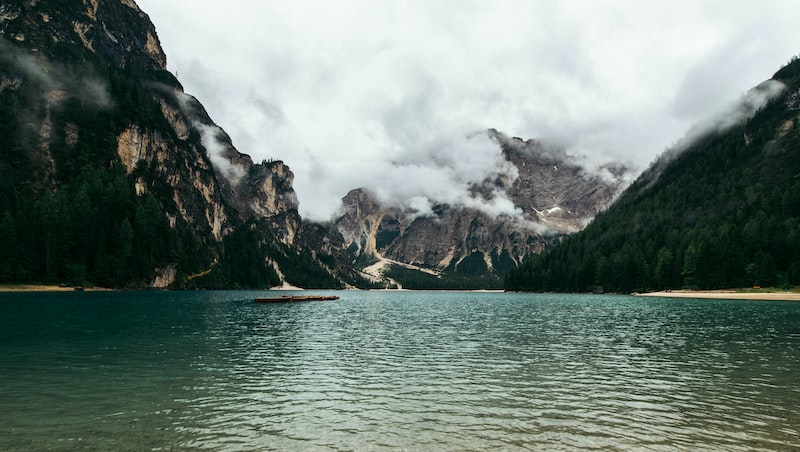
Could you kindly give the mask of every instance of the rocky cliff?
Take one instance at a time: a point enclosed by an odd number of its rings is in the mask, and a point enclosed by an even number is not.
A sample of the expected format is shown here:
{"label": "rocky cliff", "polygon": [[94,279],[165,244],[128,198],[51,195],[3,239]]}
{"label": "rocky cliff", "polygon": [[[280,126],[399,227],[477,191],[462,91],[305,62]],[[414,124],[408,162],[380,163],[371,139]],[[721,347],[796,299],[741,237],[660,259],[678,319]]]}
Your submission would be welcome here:
{"label": "rocky cliff", "polygon": [[621,165],[605,165],[598,168],[591,168],[581,159],[571,155],[557,147],[547,146],[535,140],[523,140],[519,138],[510,138],[492,129],[490,133],[501,147],[505,158],[517,169],[518,175],[505,190],[516,206],[520,207],[527,218],[546,226],[546,230],[552,234],[570,234],[582,229],[592,220],[597,213],[607,207],[626,185],[632,176],[627,168]]}
{"label": "rocky cliff", "polygon": [[355,259],[365,265],[382,259],[394,264],[434,270],[441,274],[482,275],[491,274],[500,277],[531,255],[539,252],[565,235],[582,229],[596,214],[610,203],[625,184],[626,168],[607,168],[590,171],[580,161],[561,150],[548,148],[533,140],[524,141],[518,138],[510,138],[495,130],[489,130],[489,134],[501,149],[505,159],[515,167],[515,173],[474,184],[472,190],[475,197],[486,199],[499,189],[516,205],[518,214],[494,216],[482,210],[461,206],[437,205],[432,214],[423,216],[394,207],[382,205],[364,189],[353,190],[343,198],[343,214],[335,223]]}
{"label": "rocky cliff", "polygon": [[500,192],[517,206],[517,215],[496,216],[480,209],[438,204],[429,216],[380,205],[364,190],[356,190],[344,197],[345,213],[334,225],[304,224],[299,217],[291,170],[281,161],[256,162],[235,148],[229,136],[215,124],[199,100],[186,93],[168,67],[154,26],[133,0],[26,0],[0,4],[0,199],[0,282],[26,281],[131,287],[264,287],[286,283],[306,287],[367,287],[385,283],[357,270],[371,263],[391,261],[432,274],[455,274],[474,279],[475,275],[501,275],[564,234],[578,230],[613,198],[622,181],[623,170],[592,173],[564,153],[490,131],[513,171],[491,180],[476,181],[471,188],[474,199],[489,201]]}
{"label": "rocky cliff", "polygon": [[[133,0],[85,0],[81,1],[29,0],[0,5],[0,154],[0,173],[8,190],[0,206],[0,212],[15,238],[39,231],[16,247],[25,258],[13,259],[0,280],[70,281],[111,285],[206,286],[260,286],[279,283],[280,275],[299,273],[293,267],[317,269],[326,286],[338,285],[316,257],[311,257],[295,244],[301,225],[291,171],[281,160],[257,163],[234,147],[229,136],[214,123],[198,100],[185,93],[179,82],[166,68],[166,58],[153,25]],[[63,226],[58,230],[50,230],[45,215],[56,215]],[[45,200],[58,200],[61,208],[46,213]],[[250,247],[258,252],[245,252],[233,247]],[[80,239],[83,246],[77,246],[75,236],[94,236]],[[41,238],[52,236],[54,245]]]}

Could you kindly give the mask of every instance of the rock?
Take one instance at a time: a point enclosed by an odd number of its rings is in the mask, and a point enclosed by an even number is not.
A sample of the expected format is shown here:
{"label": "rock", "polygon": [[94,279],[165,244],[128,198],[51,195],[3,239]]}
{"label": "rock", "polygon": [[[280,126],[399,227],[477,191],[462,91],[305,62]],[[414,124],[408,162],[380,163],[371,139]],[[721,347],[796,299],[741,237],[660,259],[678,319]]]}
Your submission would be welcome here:
{"label": "rock", "polygon": [[364,189],[351,190],[343,199],[343,214],[334,222],[347,246],[356,257],[386,258],[407,264],[447,271],[458,271],[462,264],[473,266],[476,258],[485,262],[477,267],[500,276],[530,255],[539,252],[552,241],[581,229],[624,188],[626,168],[603,168],[600,174],[593,174],[561,149],[547,149],[536,141],[509,137],[490,129],[489,134],[497,141],[507,161],[515,167],[518,177],[502,176],[495,180],[487,180],[473,186],[473,196],[488,199],[498,189],[504,191],[521,213],[517,216],[492,216],[480,210],[461,206],[438,205],[433,208],[433,215],[420,216],[413,212],[405,212],[395,207],[382,205]]}

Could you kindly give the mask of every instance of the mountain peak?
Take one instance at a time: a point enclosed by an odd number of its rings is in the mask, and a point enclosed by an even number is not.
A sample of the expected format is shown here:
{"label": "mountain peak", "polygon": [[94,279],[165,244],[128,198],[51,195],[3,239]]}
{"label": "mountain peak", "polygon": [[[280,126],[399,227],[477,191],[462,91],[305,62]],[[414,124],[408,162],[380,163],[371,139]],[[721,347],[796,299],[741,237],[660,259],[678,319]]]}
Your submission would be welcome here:
{"label": "mountain peak", "polygon": [[[549,149],[536,140],[509,137],[492,128],[488,135],[497,143],[510,170],[508,174],[474,183],[471,190],[474,201],[473,205],[456,205],[434,204],[426,213],[384,204],[365,189],[353,189],[343,199],[343,212],[335,223],[346,244],[361,262],[369,262],[373,259],[393,262],[405,268],[404,273],[420,268],[442,273],[438,282],[428,281],[436,287],[440,284],[461,287],[471,284],[461,278],[480,277],[480,284],[497,284],[502,276],[528,256],[541,251],[564,235],[581,229],[613,200],[624,184],[625,168],[615,168],[612,176],[606,177],[594,174],[560,148]],[[479,208],[480,203],[491,203],[499,195],[514,208],[516,215],[492,215],[490,209]],[[393,276],[401,283],[403,277]]]}
{"label": "mountain peak", "polygon": [[226,132],[216,125],[198,100],[184,93],[180,83],[166,69],[166,59],[153,24],[132,0],[82,1],[35,0],[0,5],[0,107],[0,219],[5,220],[7,238],[24,231],[20,240],[0,246],[0,281],[40,281],[139,287],[150,285],[181,287],[268,287],[286,281],[299,285],[341,286],[315,256],[302,252],[296,240],[301,227],[291,170],[281,161],[253,162],[249,155],[238,152]]}

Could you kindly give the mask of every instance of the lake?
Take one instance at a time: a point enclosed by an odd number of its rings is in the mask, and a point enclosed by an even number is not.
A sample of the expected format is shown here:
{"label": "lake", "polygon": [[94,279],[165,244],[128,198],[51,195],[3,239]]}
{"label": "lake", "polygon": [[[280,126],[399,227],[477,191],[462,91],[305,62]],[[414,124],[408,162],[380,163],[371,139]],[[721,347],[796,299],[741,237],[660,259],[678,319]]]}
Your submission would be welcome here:
{"label": "lake", "polygon": [[117,450],[180,449],[245,450],[675,450],[784,450],[800,447],[800,302],[689,300],[621,296],[432,292],[343,291],[339,301],[256,305],[252,300],[268,292],[217,292],[113,292],[0,294],[0,450],[86,449]]}

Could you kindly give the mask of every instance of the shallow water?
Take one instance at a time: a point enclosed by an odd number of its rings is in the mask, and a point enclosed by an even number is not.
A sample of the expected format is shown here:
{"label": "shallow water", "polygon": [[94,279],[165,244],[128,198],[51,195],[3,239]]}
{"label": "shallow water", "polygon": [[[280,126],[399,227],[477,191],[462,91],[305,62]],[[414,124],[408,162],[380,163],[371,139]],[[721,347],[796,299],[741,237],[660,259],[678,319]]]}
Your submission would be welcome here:
{"label": "shallow water", "polygon": [[359,291],[339,293],[339,301],[263,305],[252,303],[258,292],[160,292],[0,294],[0,450],[78,449],[359,450],[526,450],[623,449],[783,450],[800,447],[800,303],[656,299],[619,296]]}

